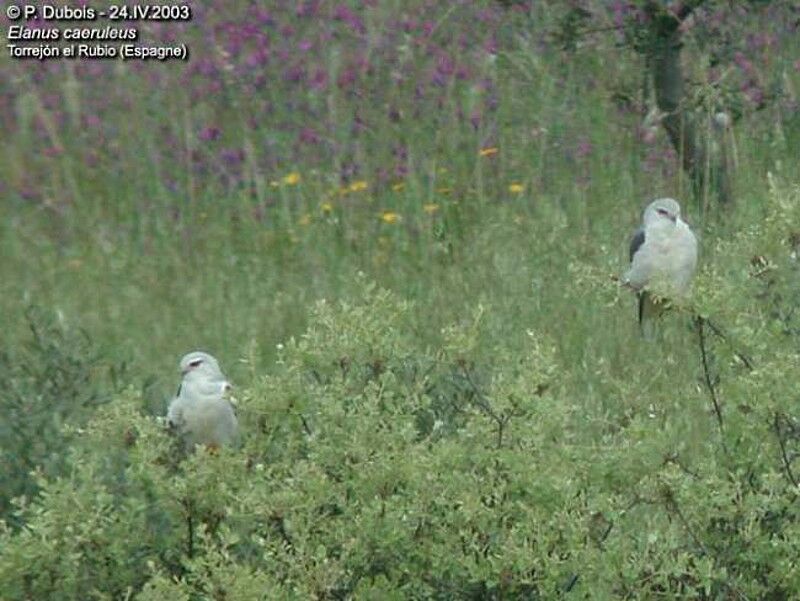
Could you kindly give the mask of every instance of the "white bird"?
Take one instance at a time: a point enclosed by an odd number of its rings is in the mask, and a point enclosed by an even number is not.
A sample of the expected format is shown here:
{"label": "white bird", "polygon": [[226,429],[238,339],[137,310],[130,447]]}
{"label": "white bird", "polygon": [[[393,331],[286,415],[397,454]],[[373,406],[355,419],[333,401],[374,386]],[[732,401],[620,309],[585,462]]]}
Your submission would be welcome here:
{"label": "white bird", "polygon": [[687,296],[697,264],[697,240],[688,225],[680,218],[680,204],[672,198],[660,198],[651,202],[644,211],[642,224],[633,237],[630,244],[630,268],[622,278],[623,283],[637,292],[639,302],[638,313],[640,325],[646,334],[649,319],[658,316],[661,303],[654,301],[653,296],[659,299],[681,300]]}
{"label": "white bird", "polygon": [[195,351],[187,354],[179,361],[182,380],[176,396],[169,405],[167,420],[169,426],[179,434],[187,448],[191,450],[197,445],[204,445],[214,448],[233,442],[238,432],[238,422],[231,403],[224,396],[233,388],[222,372],[216,359],[205,352]]}

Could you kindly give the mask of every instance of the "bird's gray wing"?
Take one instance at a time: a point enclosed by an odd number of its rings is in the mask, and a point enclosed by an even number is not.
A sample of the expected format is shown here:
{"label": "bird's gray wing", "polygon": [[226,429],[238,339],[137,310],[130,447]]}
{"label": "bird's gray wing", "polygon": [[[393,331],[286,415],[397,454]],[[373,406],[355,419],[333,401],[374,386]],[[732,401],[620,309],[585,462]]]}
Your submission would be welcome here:
{"label": "bird's gray wing", "polygon": [[181,430],[184,424],[183,407],[181,396],[176,396],[170,404],[168,409],[167,418],[167,423],[171,431],[176,432]]}
{"label": "bird's gray wing", "polygon": [[645,231],[643,227],[639,227],[634,234],[630,242],[629,251],[629,261],[633,261],[634,256],[639,249],[645,242]]}
{"label": "bird's gray wing", "polygon": [[[641,290],[637,293],[638,305],[638,320],[641,327],[644,322],[650,315],[652,306],[652,302],[646,290]],[[645,244],[645,231],[644,227],[639,227],[634,234],[631,239],[629,247],[629,260],[632,264],[635,255],[640,248]]]}

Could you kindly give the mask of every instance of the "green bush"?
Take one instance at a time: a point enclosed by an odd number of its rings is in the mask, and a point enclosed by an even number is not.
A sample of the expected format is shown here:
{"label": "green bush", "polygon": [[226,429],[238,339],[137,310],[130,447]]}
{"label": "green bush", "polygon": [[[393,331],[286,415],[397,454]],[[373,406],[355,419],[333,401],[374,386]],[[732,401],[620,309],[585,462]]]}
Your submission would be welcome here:
{"label": "green bush", "polygon": [[109,364],[102,360],[97,349],[85,333],[65,326],[53,315],[32,305],[24,312],[29,335],[24,344],[17,346],[4,345],[0,350],[0,380],[3,384],[0,396],[0,408],[3,418],[0,422],[0,518],[8,516],[11,499],[18,496],[33,497],[38,489],[33,471],[50,478],[60,475],[65,467],[65,453],[74,432],[84,424],[97,406],[108,401],[127,376],[124,364]]}
{"label": "green bush", "polygon": [[[797,190],[772,190],[768,216],[758,225],[711,250],[742,268],[722,274],[709,267],[699,276],[696,307],[678,309],[664,319],[660,345],[642,346],[625,371],[610,362],[598,363],[596,376],[609,402],[602,413],[581,397],[575,366],[568,363],[541,328],[521,328],[518,340],[495,339],[484,328],[492,307],[481,307],[439,333],[439,345],[421,346],[413,334],[416,306],[365,282],[349,302],[319,302],[311,312],[306,333],[281,345],[274,367],[239,394],[243,444],[214,453],[203,450],[176,462],[173,442],[157,420],[140,414],[140,396],[129,389],[98,409],[70,446],[63,475],[38,477],[39,498],[18,505],[13,517],[26,525],[18,533],[6,527],[0,536],[0,575],[5,599],[55,598],[224,599],[512,599],[593,598],[792,599],[800,589],[798,493],[800,414],[794,378],[798,358],[791,314],[798,268],[789,241],[800,212]],[[703,316],[703,346],[698,331],[676,327],[693,310]],[[675,360],[678,342],[696,347],[687,365]],[[598,283],[597,298],[607,295],[609,282]]]}

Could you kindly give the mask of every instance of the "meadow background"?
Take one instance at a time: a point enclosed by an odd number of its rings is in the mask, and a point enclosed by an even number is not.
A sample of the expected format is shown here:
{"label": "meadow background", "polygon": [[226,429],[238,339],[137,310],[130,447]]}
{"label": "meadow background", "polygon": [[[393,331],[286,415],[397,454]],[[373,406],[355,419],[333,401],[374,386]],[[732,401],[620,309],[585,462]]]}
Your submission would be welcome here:
{"label": "meadow background", "polygon": [[[0,519],[0,597],[11,599],[676,598],[791,599],[800,592],[798,317],[800,16],[789,2],[702,2],[683,33],[688,105],[703,125],[710,146],[732,153],[734,204],[693,192],[663,129],[647,117],[654,105],[644,57],[630,38],[642,19],[641,2],[318,1],[229,2],[194,4],[192,22],[138,25],[143,41],[187,42],[192,54],[188,63],[0,61],[0,381]],[[674,195],[701,240],[700,268],[691,304],[666,316],[656,343],[639,336],[633,297],[611,278],[626,269],[628,240],[647,201]],[[236,386],[244,440],[238,448],[176,460],[175,447],[158,421],[178,383],[177,360],[193,348],[211,351]],[[720,134],[712,119],[721,110],[732,116],[732,127]],[[719,328],[698,330],[698,313]]]}

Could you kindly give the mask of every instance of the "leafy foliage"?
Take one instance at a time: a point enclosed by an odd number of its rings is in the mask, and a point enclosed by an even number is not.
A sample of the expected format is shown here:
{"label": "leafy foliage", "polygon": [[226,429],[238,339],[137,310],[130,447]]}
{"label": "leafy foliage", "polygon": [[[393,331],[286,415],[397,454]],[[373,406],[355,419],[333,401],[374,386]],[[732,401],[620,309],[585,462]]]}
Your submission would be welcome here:
{"label": "leafy foliage", "polygon": [[[680,23],[688,101],[706,138],[735,164],[737,206],[717,215],[687,200],[691,189],[652,107],[652,88],[639,53],[649,40],[648,2],[276,1],[195,5],[193,22],[146,29],[150,41],[189,43],[193,60],[166,68],[151,63],[12,61],[0,73],[0,128],[9,143],[0,158],[0,314],[17,317],[32,297],[52,311],[4,321],[2,352],[0,595],[1,599],[516,599],[593,598],[790,599],[798,596],[800,411],[796,392],[799,210],[796,174],[800,134],[796,21],[792,3],[658,2],[665,27],[688,5],[697,9]],[[631,296],[608,277],[623,268],[625,241],[643,202],[657,195],[676,196],[701,240],[701,267],[692,302],[666,314],[654,345],[638,338]],[[175,389],[174,359],[193,347],[213,350],[236,385],[243,436],[240,447],[182,456],[156,416]],[[131,385],[149,376],[149,391]],[[129,374],[119,357],[134,357]]]}
{"label": "leafy foliage", "polygon": [[[156,419],[139,414],[140,399],[131,389],[99,408],[68,451],[69,470],[59,477],[39,477],[40,496],[35,502],[18,504],[15,515],[26,527],[0,534],[0,574],[5,598],[113,598],[133,594],[139,599],[179,598],[552,598],[570,592],[602,597],[791,598],[800,585],[797,566],[799,413],[796,391],[784,375],[796,361],[794,336],[783,324],[782,300],[756,301],[763,292],[762,277],[745,268],[724,278],[709,268],[699,282],[699,300],[713,298],[716,327],[708,333],[711,378],[722,400],[722,421],[716,421],[706,390],[690,380],[675,380],[670,396],[627,412],[606,414],[603,427],[595,431],[576,403],[574,381],[546,336],[531,328],[514,344],[497,339],[487,347],[484,306],[442,331],[438,347],[421,347],[412,335],[416,306],[360,278],[349,301],[318,303],[311,312],[307,332],[281,346],[276,366],[240,394],[243,445],[213,453],[203,449],[176,464],[173,442]],[[776,188],[768,218],[715,250],[743,258],[760,251],[770,266],[771,287],[796,291],[796,262],[787,244],[798,216],[798,191]],[[607,372],[600,379],[621,398],[641,388],[642,378]],[[663,361],[670,362],[672,333],[666,333]],[[643,358],[632,370],[654,365]]]}
{"label": "leafy foliage", "polygon": [[127,376],[124,364],[110,364],[102,359],[86,333],[62,325],[55,316],[38,307],[31,306],[24,312],[30,335],[21,346],[0,348],[0,380],[4,383],[0,398],[0,412],[4,416],[0,426],[0,517],[7,516],[12,498],[19,496],[33,497],[38,489],[34,472],[53,477],[61,474],[65,467],[65,453],[74,432],[84,424],[97,406],[108,401]]}

